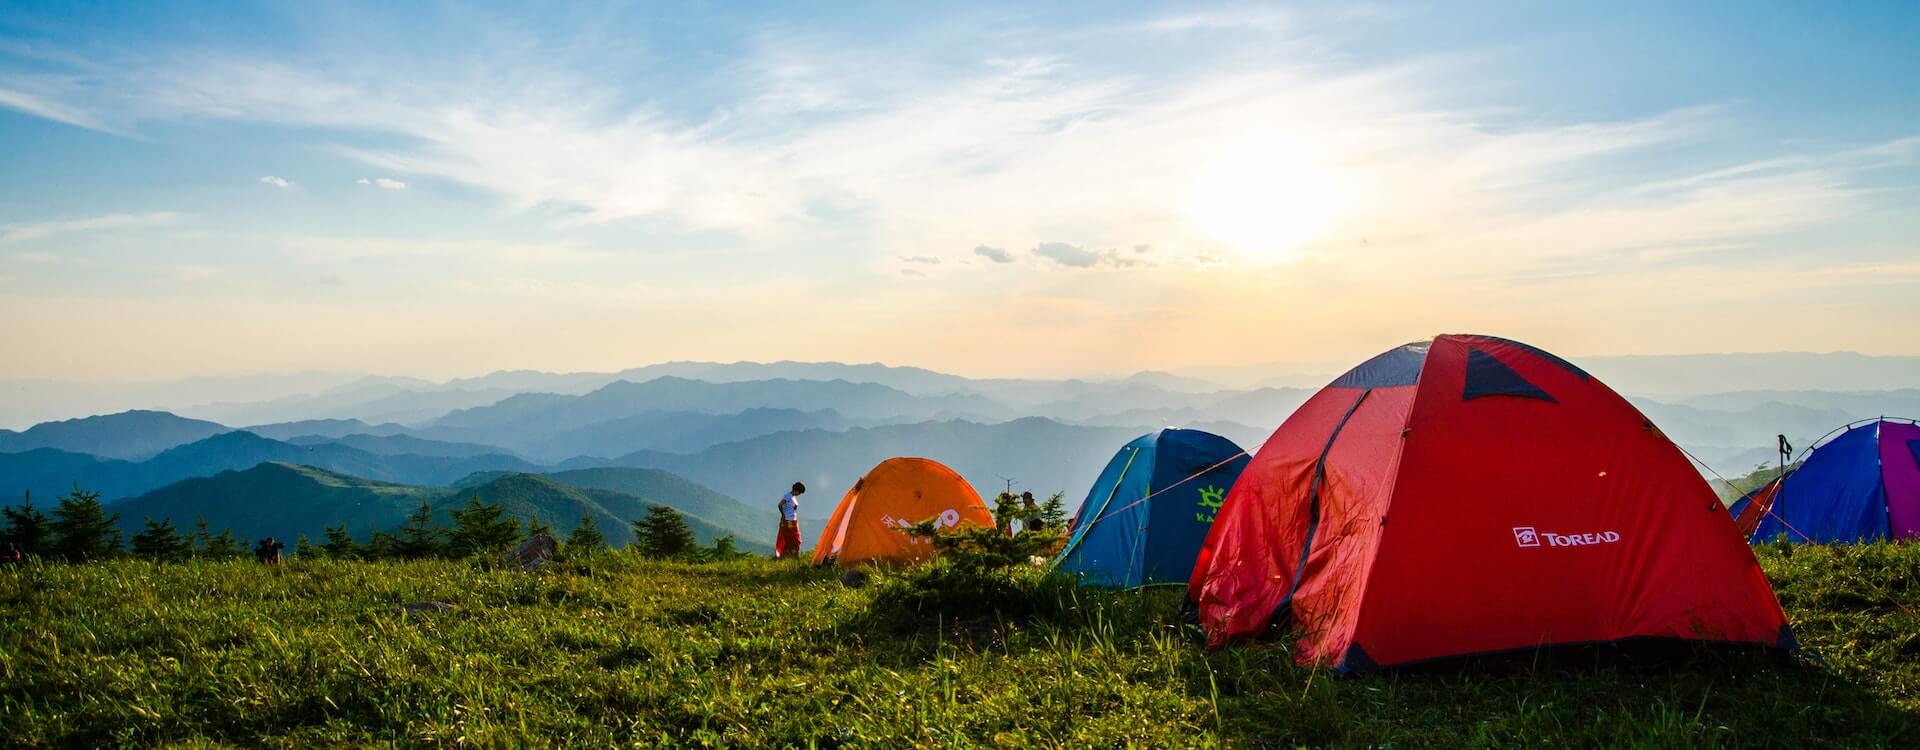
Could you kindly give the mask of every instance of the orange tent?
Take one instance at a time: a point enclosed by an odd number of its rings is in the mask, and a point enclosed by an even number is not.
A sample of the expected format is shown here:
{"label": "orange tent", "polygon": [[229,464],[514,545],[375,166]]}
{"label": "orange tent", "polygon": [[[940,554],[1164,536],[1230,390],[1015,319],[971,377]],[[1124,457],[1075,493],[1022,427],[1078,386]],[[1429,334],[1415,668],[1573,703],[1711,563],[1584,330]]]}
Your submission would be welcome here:
{"label": "orange tent", "polygon": [[813,561],[816,565],[834,561],[846,566],[876,560],[898,563],[911,563],[929,560],[934,554],[930,540],[908,536],[902,528],[936,517],[940,529],[966,524],[993,527],[994,519],[976,491],[961,476],[943,464],[930,459],[897,457],[882,461],[853,485],[833,512],[816,545]]}

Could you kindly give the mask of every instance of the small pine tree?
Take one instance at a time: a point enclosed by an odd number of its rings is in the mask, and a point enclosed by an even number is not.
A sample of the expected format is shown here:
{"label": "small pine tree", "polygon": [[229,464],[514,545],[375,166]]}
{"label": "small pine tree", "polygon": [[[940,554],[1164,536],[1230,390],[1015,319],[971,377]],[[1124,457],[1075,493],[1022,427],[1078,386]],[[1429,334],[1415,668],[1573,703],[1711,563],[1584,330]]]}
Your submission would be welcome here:
{"label": "small pine tree", "polygon": [[1064,531],[1067,515],[1064,509],[1064,493],[1056,492],[1045,501],[1041,506],[1039,518],[1042,524],[1042,528],[1055,531]]}
{"label": "small pine tree", "polygon": [[203,557],[207,555],[207,551],[213,543],[214,538],[210,531],[209,526],[204,516],[196,515],[194,532],[191,536],[189,542],[189,550],[192,555],[198,557]]}
{"label": "small pine tree", "polygon": [[325,543],[320,546],[328,558],[345,560],[361,558],[363,552],[361,546],[354,541],[344,523],[337,527],[325,527]]}
{"label": "small pine tree", "polygon": [[49,549],[53,556],[74,562],[103,559],[122,552],[122,536],[117,526],[119,514],[106,514],[98,493],[81,490],[76,487],[70,494],[60,499],[48,527],[52,537]]}
{"label": "small pine tree", "polygon": [[657,505],[649,508],[646,516],[633,523],[637,547],[643,556],[659,559],[687,558],[696,550],[697,545],[681,514],[675,509],[667,506]]}
{"label": "small pine tree", "polygon": [[393,555],[406,559],[416,559],[439,556],[444,553],[446,531],[433,527],[431,507],[424,500],[418,510],[408,515],[405,522],[393,537]]}
{"label": "small pine tree", "polygon": [[199,556],[209,559],[218,560],[225,560],[243,557],[247,554],[247,550],[237,538],[230,526],[218,534],[213,536],[203,549],[198,552]]}
{"label": "small pine tree", "polygon": [[0,514],[7,520],[7,527],[0,541],[12,543],[24,553],[37,554],[45,551],[48,540],[50,518],[33,505],[30,490],[23,497],[21,506],[0,508]]}
{"label": "small pine tree", "polygon": [[592,514],[583,514],[580,522],[567,537],[564,546],[565,554],[577,556],[590,554],[608,549],[608,541],[598,529]]}
{"label": "small pine tree", "polygon": [[520,524],[516,518],[505,515],[504,509],[497,505],[482,503],[476,494],[463,508],[450,511],[455,526],[450,533],[447,548],[448,554],[457,558],[499,554],[511,549],[520,538]]}
{"label": "small pine tree", "polygon": [[393,535],[375,528],[370,530],[369,539],[363,549],[363,557],[370,560],[393,559],[402,557],[399,551],[400,541]]}
{"label": "small pine tree", "polygon": [[160,562],[177,561],[187,558],[191,552],[190,541],[179,533],[170,518],[157,522],[149,517],[145,519],[143,530],[131,538],[131,551],[137,557]]}
{"label": "small pine tree", "polygon": [[728,534],[714,539],[712,547],[703,551],[701,557],[711,561],[727,561],[739,559],[748,556],[746,553],[740,552],[737,548],[734,535]]}
{"label": "small pine tree", "polygon": [[303,534],[298,534],[294,548],[293,555],[296,559],[312,559],[319,556],[319,548],[311,543],[307,535]]}

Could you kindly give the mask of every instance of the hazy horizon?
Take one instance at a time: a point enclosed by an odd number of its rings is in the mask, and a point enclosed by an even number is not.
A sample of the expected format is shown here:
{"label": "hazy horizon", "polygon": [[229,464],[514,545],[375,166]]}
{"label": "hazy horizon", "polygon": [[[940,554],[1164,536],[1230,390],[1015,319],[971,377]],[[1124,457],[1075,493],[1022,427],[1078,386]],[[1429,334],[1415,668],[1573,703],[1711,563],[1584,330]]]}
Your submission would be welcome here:
{"label": "hazy horizon", "polygon": [[[975,380],[1066,380],[1115,381],[1152,373],[1208,381],[1224,387],[1243,387],[1255,381],[1279,378],[1332,378],[1364,360],[1365,356],[1347,362],[1275,361],[1241,364],[1195,365],[1169,368],[1141,367],[1134,369],[1042,372],[1036,371],[938,368],[907,362],[816,359],[678,359],[638,362],[601,369],[572,369],[532,366],[508,366],[466,371],[404,371],[347,367],[273,371],[207,371],[168,376],[90,379],[70,378],[0,377],[0,383],[61,383],[79,386],[138,386],[226,380],[328,378],[384,378],[414,380],[437,385],[517,373],[564,375],[612,374],[668,365],[776,365],[783,364],[868,366],[921,370]],[[1778,350],[1770,351],[1701,351],[1665,353],[1559,354],[1573,362],[1638,358],[1657,359],[1699,357],[1827,356],[1855,356],[1871,360],[1920,360],[1920,354],[1875,354],[1846,350],[1820,351]],[[1425,340],[1417,337],[1400,343]]]}

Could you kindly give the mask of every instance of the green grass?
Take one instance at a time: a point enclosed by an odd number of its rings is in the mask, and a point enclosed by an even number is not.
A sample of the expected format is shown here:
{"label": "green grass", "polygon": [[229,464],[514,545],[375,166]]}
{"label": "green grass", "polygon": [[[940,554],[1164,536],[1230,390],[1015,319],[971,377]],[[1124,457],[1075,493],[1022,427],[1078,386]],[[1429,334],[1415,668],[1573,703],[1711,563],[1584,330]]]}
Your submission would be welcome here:
{"label": "green grass", "polygon": [[[383,563],[294,562],[274,569],[244,563],[33,565],[0,571],[0,746],[224,745],[229,746],[439,745],[728,746],[1372,746],[1915,747],[1920,739],[1920,545],[1760,551],[1805,644],[1825,658],[1824,666],[1745,653],[1692,649],[1664,663],[1555,652],[1348,679],[1294,666],[1280,644],[1203,651],[1180,623],[1176,591],[1118,594],[1084,591],[1030,573],[932,594],[913,579],[883,575],[861,590],[843,588],[831,571],[757,560],[707,565],[651,564],[621,555],[531,575],[453,562]],[[408,619],[390,608],[425,599],[452,602],[455,611]]]}

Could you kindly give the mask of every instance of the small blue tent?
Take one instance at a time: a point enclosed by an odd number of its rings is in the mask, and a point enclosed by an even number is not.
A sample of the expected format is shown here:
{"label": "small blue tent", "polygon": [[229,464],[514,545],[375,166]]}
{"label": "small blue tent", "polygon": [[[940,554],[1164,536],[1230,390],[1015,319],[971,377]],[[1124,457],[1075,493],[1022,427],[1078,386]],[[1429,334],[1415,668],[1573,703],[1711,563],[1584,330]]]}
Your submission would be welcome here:
{"label": "small blue tent", "polygon": [[1153,584],[1185,584],[1216,513],[1250,458],[1229,439],[1200,430],[1164,429],[1130,441],[1109,462],[1078,511],[1070,539],[1054,563],[1056,568],[1089,584],[1129,588]]}
{"label": "small blue tent", "polygon": [[1920,425],[1912,421],[1883,418],[1846,425],[1838,436],[1816,443],[1797,470],[1745,496],[1729,509],[1740,531],[1757,544],[1785,536],[1792,543],[1842,543],[1920,540]]}

